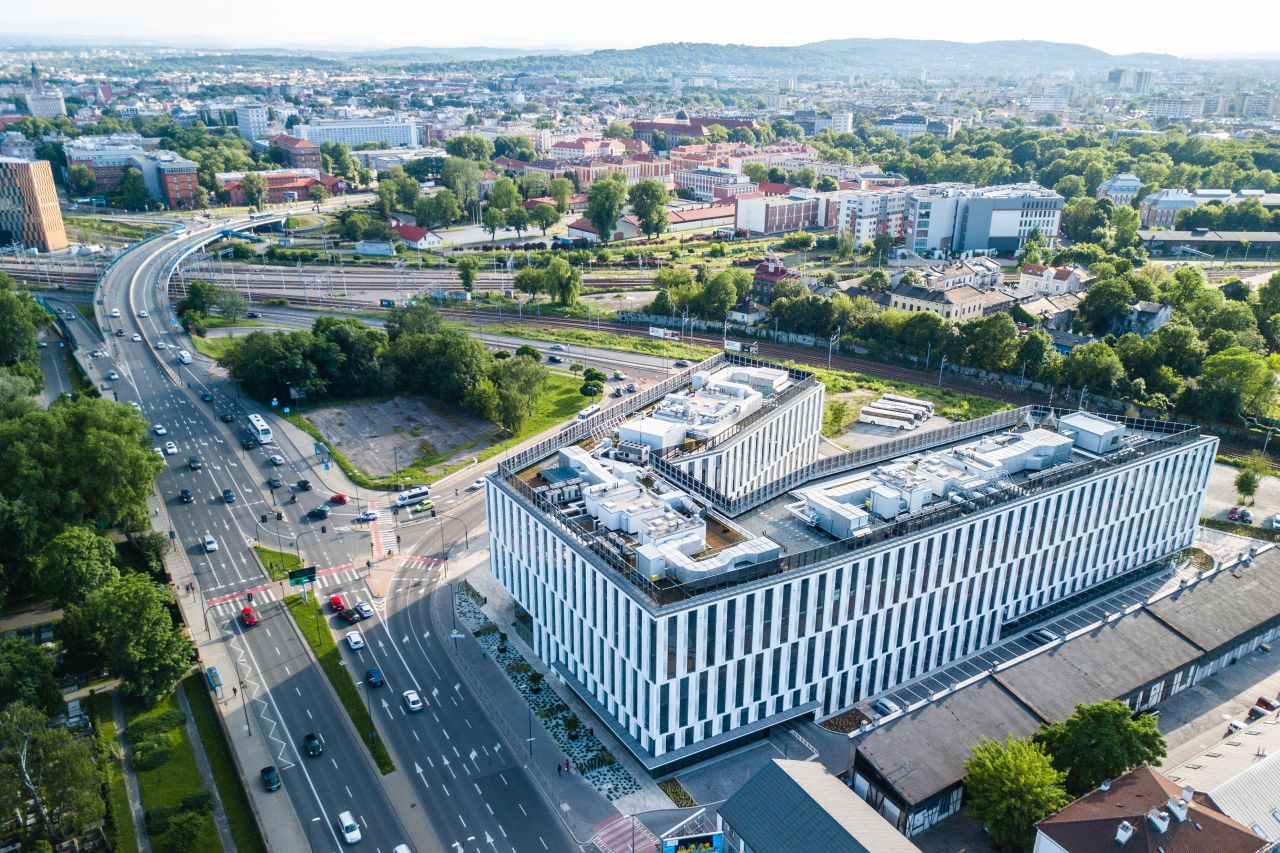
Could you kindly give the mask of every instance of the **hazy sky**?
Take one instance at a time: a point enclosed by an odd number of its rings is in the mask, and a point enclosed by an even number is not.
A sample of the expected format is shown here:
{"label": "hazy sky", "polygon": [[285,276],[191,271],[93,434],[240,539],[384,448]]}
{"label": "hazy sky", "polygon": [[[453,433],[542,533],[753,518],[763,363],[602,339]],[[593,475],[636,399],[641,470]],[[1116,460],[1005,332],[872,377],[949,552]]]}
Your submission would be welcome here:
{"label": "hazy sky", "polygon": [[188,43],[194,40],[250,47],[314,45],[328,47],[468,46],[593,48],[637,46],[668,41],[704,41],[756,44],[797,44],[829,38],[868,37],[932,38],[970,42],[994,39],[1036,39],[1082,43],[1113,53],[1145,51],[1191,56],[1237,54],[1278,55],[1273,27],[1280,19],[1274,0],[1235,0],[1217,9],[1111,0],[1085,0],[1045,5],[1002,0],[968,3],[957,0],[916,0],[910,3],[858,3],[817,0],[791,7],[772,0],[741,0],[735,4],[658,1],[622,4],[531,3],[508,0],[467,3],[432,0],[366,5],[328,0],[301,3],[237,0],[204,3],[148,0],[29,2],[2,0],[3,30],[9,33],[48,34]]}

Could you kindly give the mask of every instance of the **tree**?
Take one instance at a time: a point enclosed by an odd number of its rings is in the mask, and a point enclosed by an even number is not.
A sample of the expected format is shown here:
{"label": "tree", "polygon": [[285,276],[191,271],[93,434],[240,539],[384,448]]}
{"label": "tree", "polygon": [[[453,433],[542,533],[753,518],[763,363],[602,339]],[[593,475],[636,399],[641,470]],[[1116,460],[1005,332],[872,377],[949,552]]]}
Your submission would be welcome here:
{"label": "tree", "polygon": [[95,177],[93,171],[84,165],[75,165],[67,168],[66,179],[67,191],[74,197],[87,196],[93,192],[95,185]]}
{"label": "tree", "polygon": [[613,121],[608,125],[603,133],[604,138],[623,139],[633,138],[634,134],[633,128],[628,124],[618,121]]}
{"label": "tree", "polygon": [[651,179],[637,181],[627,192],[627,199],[633,212],[640,221],[642,231],[646,236],[653,237],[663,233],[669,224],[666,206],[670,199],[670,193],[663,184]]}
{"label": "tree", "polygon": [[0,708],[20,700],[52,716],[65,710],[65,704],[54,673],[56,662],[52,653],[42,646],[38,646],[26,639],[16,638],[0,641]]}
{"label": "tree", "polygon": [[999,312],[986,317],[969,319],[960,325],[960,340],[965,348],[965,360],[970,364],[992,371],[1008,371],[1012,365],[1018,345],[1017,327],[1008,313]]}
{"label": "tree", "polygon": [[544,236],[545,236],[548,229],[559,223],[560,215],[556,208],[550,204],[543,203],[535,206],[530,216],[531,223],[539,228]]}
{"label": "tree", "polygon": [[460,207],[467,210],[479,200],[479,186],[482,176],[482,170],[476,162],[464,158],[450,157],[445,163],[441,171],[441,179],[445,186],[453,192]]}
{"label": "tree", "polygon": [[626,201],[628,191],[625,175],[621,172],[612,172],[593,182],[588,191],[587,218],[595,228],[601,242],[608,242],[612,237],[617,221]]}
{"label": "tree", "polygon": [[491,239],[496,238],[496,231],[505,228],[507,224],[506,216],[502,210],[493,206],[486,208],[482,216],[482,222],[485,229],[489,231]]}
{"label": "tree", "polygon": [[1029,740],[1008,735],[1005,742],[982,740],[965,763],[965,786],[971,814],[978,823],[986,828],[993,841],[1001,848],[1029,851],[1035,838],[1035,823],[1070,803],[1072,799],[1063,786],[1066,774],[1056,770],[1043,747]]}
{"label": "tree", "polygon": [[115,548],[111,542],[85,525],[72,525],[64,529],[43,548],[39,577],[42,590],[61,605],[74,601],[83,601],[88,594],[113,582],[120,576],[114,564]]}
{"label": "tree", "polygon": [[552,179],[549,184],[548,195],[554,199],[557,212],[562,216],[569,211],[569,199],[574,191],[574,183],[565,177]]}
{"label": "tree", "polygon": [[1069,377],[1074,386],[1082,389],[1086,387],[1096,393],[1107,394],[1124,375],[1124,367],[1112,348],[1102,341],[1095,341],[1076,348],[1072,353],[1067,366]]}
{"label": "tree", "polygon": [[105,635],[109,666],[120,679],[123,693],[149,705],[171,692],[190,667],[192,646],[182,627],[175,625],[170,609],[174,603],[173,593],[168,587],[154,583],[147,575],[136,573],[122,576],[109,586],[96,590],[87,597],[85,604]]}
{"label": "tree", "polygon": [[38,330],[49,323],[49,315],[34,299],[29,292],[17,288],[12,278],[0,271],[0,367],[13,367],[24,364],[38,366]]}
{"label": "tree", "polygon": [[527,162],[537,159],[537,153],[532,143],[528,138],[521,136],[499,136],[494,141],[494,156]]}
{"label": "tree", "polygon": [[269,196],[269,190],[265,178],[258,174],[251,172],[245,174],[241,182],[241,186],[248,206],[260,210],[265,209]]}
{"label": "tree", "polygon": [[1105,334],[1111,332],[1123,317],[1127,316],[1130,306],[1134,300],[1133,290],[1125,280],[1120,278],[1113,278],[1095,283],[1086,293],[1080,304],[1080,311],[1096,334]]}
{"label": "tree", "polygon": [[1084,179],[1078,175],[1067,175],[1060,180],[1054,185],[1053,190],[1061,195],[1067,200],[1071,200],[1084,195],[1086,190]]}
{"label": "tree", "polygon": [[463,134],[450,139],[446,144],[446,150],[451,157],[461,158],[469,160],[487,162],[494,156],[495,150],[493,143],[481,136],[470,134]]}
{"label": "tree", "polygon": [[818,179],[816,189],[823,192],[832,192],[839,189],[839,183],[833,178],[828,176],[824,176]]}
{"label": "tree", "polygon": [[6,814],[25,814],[28,801],[32,806],[39,822],[39,833],[46,840],[55,841],[79,834],[100,822],[104,815],[105,806],[101,793],[98,773],[89,741],[75,739],[67,728],[49,728],[47,716],[24,702],[14,702],[0,711],[0,806]]}
{"label": "tree", "polygon": [[514,181],[507,177],[500,177],[494,183],[489,193],[489,202],[491,206],[505,212],[514,209],[520,202],[520,194]]}
{"label": "tree", "polygon": [[1131,708],[1124,702],[1110,700],[1087,705],[1077,705],[1071,716],[1064,720],[1042,727],[1034,739],[1051,756],[1054,767],[1066,774],[1066,789],[1072,796],[1080,796],[1092,790],[1105,780],[1117,778],[1133,768],[1146,764],[1157,764],[1166,754],[1165,741],[1156,725],[1156,718],[1148,714],[1133,716]]}
{"label": "tree", "polygon": [[506,213],[507,225],[515,231],[518,239],[522,236],[523,232],[529,230],[530,218],[528,212],[523,206],[517,205]]}
{"label": "tree", "polygon": [[1238,472],[1234,481],[1235,489],[1242,502],[1252,502],[1260,485],[1261,479],[1258,472],[1251,467],[1242,467]]}
{"label": "tree", "polygon": [[241,318],[248,311],[249,303],[243,294],[236,288],[232,286],[219,286],[214,290],[213,305],[221,316],[233,322]]}
{"label": "tree", "polygon": [[891,286],[891,282],[887,273],[883,270],[878,269],[872,271],[863,278],[860,283],[862,287],[877,292],[887,292]]}
{"label": "tree", "polygon": [[1180,403],[1182,407],[1206,417],[1227,422],[1237,422],[1244,416],[1261,416],[1269,413],[1276,399],[1275,373],[1260,354],[1236,345],[1204,358],[1201,374],[1184,393]]}
{"label": "tree", "polygon": [[532,346],[527,344],[522,344],[515,350],[514,355],[518,357],[525,357],[530,358],[537,362],[541,362],[541,352]]}
{"label": "tree", "polygon": [[757,183],[767,182],[769,178],[768,167],[761,163],[756,162],[744,163],[741,170],[750,181]]}
{"label": "tree", "polygon": [[461,214],[457,198],[453,191],[443,187],[434,196],[418,198],[414,205],[415,221],[421,227],[433,228],[447,226],[457,219]]}
{"label": "tree", "polygon": [[704,137],[705,141],[712,143],[724,143],[729,141],[729,133],[726,127],[720,124],[712,124],[705,127]]}
{"label": "tree", "polygon": [[544,274],[542,270],[528,265],[516,273],[513,282],[514,289],[530,295],[532,301],[536,301],[538,295],[544,288]]}
{"label": "tree", "polygon": [[465,290],[469,293],[474,291],[479,264],[479,260],[473,256],[466,256],[458,260],[457,267],[458,275]]}
{"label": "tree", "polygon": [[572,266],[562,257],[554,257],[548,265],[544,274],[544,287],[547,292],[552,295],[563,305],[567,306],[576,304],[581,290],[581,273],[579,269]]}
{"label": "tree", "polygon": [[346,240],[355,241],[363,239],[364,233],[372,221],[371,217],[367,214],[349,210],[341,219],[341,234]]}
{"label": "tree", "polygon": [[385,316],[384,327],[389,340],[393,342],[402,335],[434,335],[443,329],[443,322],[439,313],[427,300],[412,297],[403,305],[390,309]]}
{"label": "tree", "polygon": [[128,210],[147,210],[151,205],[152,199],[141,172],[138,168],[130,166],[126,168],[121,180],[119,192],[119,202],[122,207]]}
{"label": "tree", "polygon": [[316,204],[320,204],[326,201],[329,197],[329,193],[326,187],[322,184],[317,183],[316,185],[312,186],[308,194],[309,200]]}

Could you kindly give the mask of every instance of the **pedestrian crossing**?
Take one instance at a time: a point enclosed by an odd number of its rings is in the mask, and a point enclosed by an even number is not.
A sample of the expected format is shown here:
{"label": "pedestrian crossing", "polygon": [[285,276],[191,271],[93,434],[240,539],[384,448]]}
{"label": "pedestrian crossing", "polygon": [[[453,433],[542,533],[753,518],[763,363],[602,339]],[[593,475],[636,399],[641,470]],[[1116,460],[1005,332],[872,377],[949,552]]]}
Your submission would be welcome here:
{"label": "pedestrian crossing", "polygon": [[596,834],[592,838],[592,843],[603,853],[629,853],[629,851],[654,850],[658,848],[658,840],[651,831],[632,815],[619,815],[597,828]]}
{"label": "pedestrian crossing", "polygon": [[[236,616],[246,604],[251,603],[255,605],[267,604],[281,599],[281,581],[274,581],[243,589],[207,600],[206,604],[214,614],[225,616]],[[362,567],[356,567],[352,563],[317,571],[315,582],[307,587],[317,590],[337,589],[344,585],[363,580]],[[286,585],[284,595],[294,594],[296,590]],[[252,594],[252,601],[247,597]]]}

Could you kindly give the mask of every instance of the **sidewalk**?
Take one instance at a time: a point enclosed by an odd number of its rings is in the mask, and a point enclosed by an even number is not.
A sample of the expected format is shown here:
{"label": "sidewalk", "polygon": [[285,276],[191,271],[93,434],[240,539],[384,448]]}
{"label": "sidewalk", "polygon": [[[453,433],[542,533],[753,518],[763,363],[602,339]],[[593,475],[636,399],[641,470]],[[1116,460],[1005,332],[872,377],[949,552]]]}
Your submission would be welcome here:
{"label": "sidewalk", "polygon": [[117,689],[111,693],[112,710],[115,740],[121,751],[121,766],[128,798],[135,836],[140,853],[150,853],[152,848],[149,835],[146,830],[144,813],[139,786],[133,764],[133,749],[126,736],[127,722],[122,696]]}
{"label": "sidewalk", "polygon": [[[259,785],[249,784],[259,768],[276,763],[266,746],[264,737],[240,737],[244,721],[230,718],[242,713],[239,705],[215,701],[214,707],[267,848],[271,850],[309,850],[309,841],[288,797],[268,793]],[[202,671],[211,666],[217,667],[225,685],[238,681],[238,667],[224,641],[224,634],[211,624],[209,633],[204,632],[205,610],[197,579],[184,551],[176,547],[166,555],[165,561],[183,618],[198,652],[199,665]],[[157,528],[161,519],[169,525],[164,503],[153,495],[148,501],[149,506],[160,511]],[[183,593],[186,583],[196,583],[194,594]]]}
{"label": "sidewalk", "polygon": [[[532,757],[527,764],[536,782],[564,816],[572,834],[580,840],[590,838],[593,828],[620,813],[633,814],[674,808],[671,801],[621,743],[617,741],[603,724],[592,724],[597,719],[555,675],[548,670],[512,630],[513,601],[489,571],[487,550],[456,560],[449,581],[466,580],[489,601],[482,610],[500,629],[508,632],[508,643],[546,677],[545,686],[554,690],[563,702],[593,730],[595,735],[641,788],[612,802],[576,773],[550,775],[553,769],[567,758],[565,753],[538,720],[534,719]],[[469,635],[450,651],[474,688],[485,698],[492,718],[515,746],[523,743],[528,736],[530,709],[524,698],[493,660],[482,654],[479,644]],[[451,624],[453,601],[447,589],[441,586],[442,595],[434,596],[432,614],[439,629]]]}

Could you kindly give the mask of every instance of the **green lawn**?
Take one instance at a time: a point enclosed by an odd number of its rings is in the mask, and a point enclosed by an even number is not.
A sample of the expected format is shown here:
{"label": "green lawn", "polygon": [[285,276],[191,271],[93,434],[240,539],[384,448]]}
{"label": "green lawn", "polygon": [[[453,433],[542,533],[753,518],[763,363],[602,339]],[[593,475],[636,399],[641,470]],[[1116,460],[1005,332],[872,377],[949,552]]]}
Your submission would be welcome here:
{"label": "green lawn", "polygon": [[207,329],[221,328],[260,327],[264,327],[272,325],[256,319],[241,318],[233,320],[228,318],[209,316],[205,316],[200,321],[200,325]]}
{"label": "green lawn", "polygon": [[[577,393],[582,384],[581,378],[570,374],[550,371],[547,389],[540,400],[538,409],[515,436],[496,442],[473,455],[481,461],[485,460],[546,430],[573,417],[576,413],[601,398],[589,398]],[[423,469],[439,463],[440,456],[418,460],[396,473],[382,477],[371,477],[361,471],[339,450],[333,447],[318,428],[301,414],[295,411],[282,416],[313,438],[329,447],[334,461],[355,485],[373,490],[391,490],[406,482],[421,483],[432,483],[470,464],[470,458],[465,456],[443,470],[427,471]],[[454,448],[450,455],[458,452],[461,448]],[[461,447],[471,447],[470,442]]]}
{"label": "green lawn", "polygon": [[[149,812],[159,807],[180,808],[185,797],[205,790],[196,765],[193,749],[184,723],[178,723],[150,736],[168,742],[170,753],[168,760],[153,769],[138,769],[137,774],[144,810]],[[149,709],[132,703],[126,703],[128,726],[149,721],[158,726],[163,718],[181,715],[175,695],[171,694]],[[206,831],[201,834],[200,841],[188,850],[218,853],[222,849],[210,815],[204,817]]]}
{"label": "green lawn", "polygon": [[235,340],[231,338],[211,338],[193,335],[192,340],[197,351],[206,356],[217,360],[222,358],[228,347]]}
{"label": "green lawn", "polygon": [[505,323],[501,324],[484,324],[483,331],[490,334],[503,334],[522,338],[588,346],[620,351],[632,352],[675,359],[702,360],[720,351],[714,347],[692,345],[659,339],[577,329],[550,328],[527,324]]}
{"label": "green lawn", "polygon": [[121,759],[121,746],[115,737],[110,692],[93,694],[88,703],[95,723],[95,747],[99,772],[105,791],[108,820],[107,834],[113,848],[122,851],[138,850]]}
{"label": "green lawn", "polygon": [[92,305],[82,304],[76,304],[76,309],[84,318],[92,323],[96,323],[96,316],[94,308]]}
{"label": "green lawn", "polygon": [[813,372],[818,380],[824,384],[829,395],[861,389],[868,389],[882,393],[894,391],[933,402],[937,405],[937,414],[954,421],[966,421],[982,417],[1011,408],[1011,404],[990,398],[894,380],[882,379],[859,373],[828,369],[786,360],[783,365]]}
{"label": "green lawn", "polygon": [[196,726],[205,750],[238,853],[252,853],[266,849],[248,799],[244,784],[233,758],[202,675],[195,673],[187,677],[183,684]]}
{"label": "green lawn", "polygon": [[[356,684],[348,667],[343,664],[335,640],[322,611],[317,608],[320,599],[313,594],[305,601],[298,595],[288,596],[285,601],[297,624],[301,633],[306,639],[366,746],[383,774],[392,773],[396,768],[381,736],[377,734],[360,688]],[[371,744],[368,735],[372,730],[374,734]],[[356,673],[354,677],[358,678],[362,674]]]}
{"label": "green lawn", "polygon": [[285,551],[278,551],[258,545],[254,548],[267,571],[268,575],[274,580],[281,580],[287,578],[289,571],[303,567],[302,563],[296,553]]}

